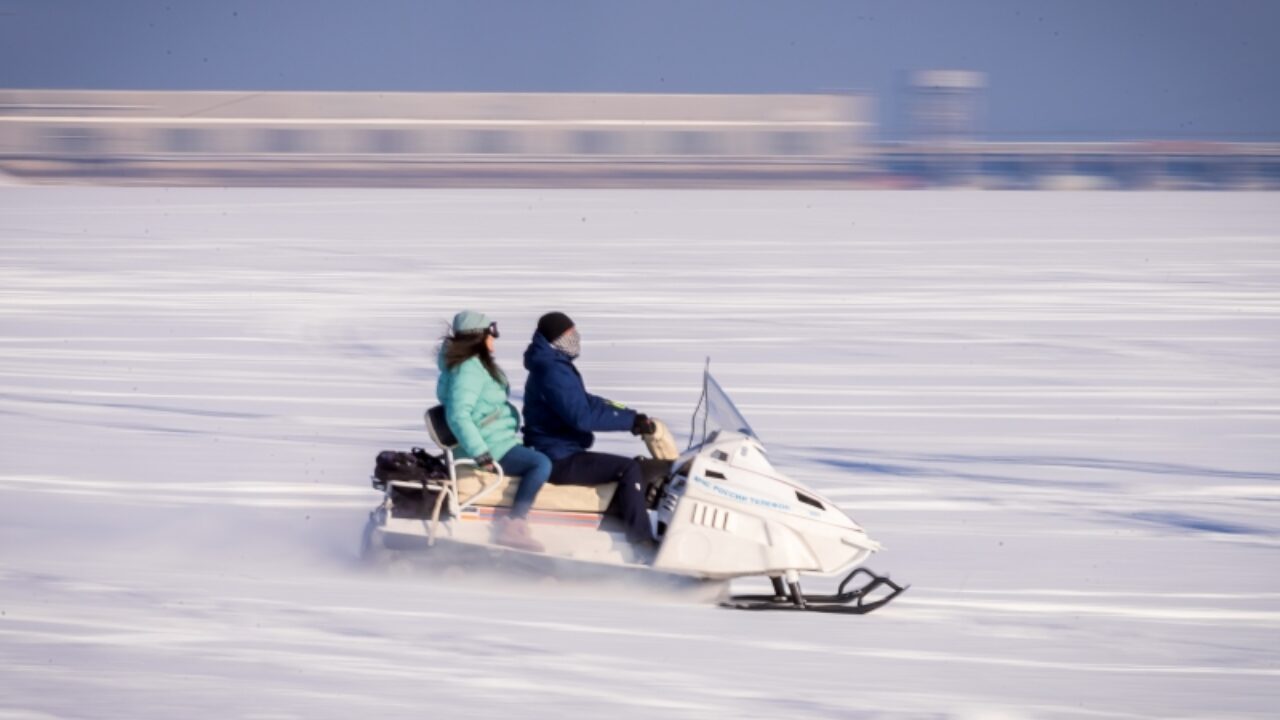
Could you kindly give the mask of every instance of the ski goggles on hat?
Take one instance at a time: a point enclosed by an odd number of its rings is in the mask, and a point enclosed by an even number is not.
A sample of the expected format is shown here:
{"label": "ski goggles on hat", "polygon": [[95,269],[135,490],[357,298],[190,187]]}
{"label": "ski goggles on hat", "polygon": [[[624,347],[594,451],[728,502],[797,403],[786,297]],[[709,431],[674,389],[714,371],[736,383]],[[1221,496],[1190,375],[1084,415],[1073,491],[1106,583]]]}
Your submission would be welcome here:
{"label": "ski goggles on hat", "polygon": [[486,328],[485,333],[492,336],[493,338],[498,339],[500,336],[497,323],[496,321],[490,323],[488,327]]}

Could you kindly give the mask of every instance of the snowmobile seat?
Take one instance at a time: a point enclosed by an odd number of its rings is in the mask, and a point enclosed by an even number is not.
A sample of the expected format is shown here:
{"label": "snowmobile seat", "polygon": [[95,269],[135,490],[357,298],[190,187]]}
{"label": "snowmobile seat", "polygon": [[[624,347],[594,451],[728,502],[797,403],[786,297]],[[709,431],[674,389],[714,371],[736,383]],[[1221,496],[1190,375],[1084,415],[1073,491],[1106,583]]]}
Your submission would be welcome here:
{"label": "snowmobile seat", "polygon": [[[603,514],[608,507],[617,488],[616,481],[600,485],[590,486],[544,484],[535,499],[533,510]],[[520,480],[519,476],[505,475],[501,477],[471,468],[458,468],[458,494],[464,498],[474,495],[495,479],[499,480],[499,487],[491,494],[486,494],[475,501],[474,505],[486,507],[510,507],[513,503]]]}
{"label": "snowmobile seat", "polygon": [[[455,458],[453,452],[459,444],[446,421],[444,406],[438,404],[425,412],[425,421],[431,438],[444,452],[452,487],[450,493],[458,507],[474,506],[491,507],[511,507],[519,483],[519,477],[485,472],[476,468],[474,460],[467,458]],[[617,482],[593,486],[559,485],[546,484],[541,488],[533,506],[534,510],[589,513],[604,513],[613,498]]]}

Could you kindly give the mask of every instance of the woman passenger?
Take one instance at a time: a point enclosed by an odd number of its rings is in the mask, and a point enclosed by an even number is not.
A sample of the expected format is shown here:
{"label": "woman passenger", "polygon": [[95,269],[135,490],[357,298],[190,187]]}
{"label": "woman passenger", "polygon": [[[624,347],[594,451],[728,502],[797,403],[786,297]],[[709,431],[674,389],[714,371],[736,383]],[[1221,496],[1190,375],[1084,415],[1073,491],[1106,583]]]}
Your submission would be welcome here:
{"label": "woman passenger", "polygon": [[545,549],[531,534],[527,517],[537,495],[551,473],[551,461],[541,452],[522,445],[517,437],[520,426],[520,413],[509,401],[509,383],[494,359],[495,340],[499,337],[497,325],[480,312],[465,310],[454,316],[451,333],[442,340],[438,360],[440,374],[437,386],[437,398],[444,407],[448,425],[457,439],[461,456],[474,459],[481,469],[496,473],[495,462],[507,475],[517,475],[521,478],[510,514],[497,520],[495,538],[497,544],[528,551],[541,552]]}

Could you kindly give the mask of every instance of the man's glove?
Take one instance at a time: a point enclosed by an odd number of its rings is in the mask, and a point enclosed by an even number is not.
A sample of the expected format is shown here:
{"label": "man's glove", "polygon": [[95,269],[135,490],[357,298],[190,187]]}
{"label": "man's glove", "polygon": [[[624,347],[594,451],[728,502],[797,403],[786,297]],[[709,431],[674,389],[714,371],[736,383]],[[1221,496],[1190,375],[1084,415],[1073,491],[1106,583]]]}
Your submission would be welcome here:
{"label": "man's glove", "polygon": [[646,435],[650,435],[656,432],[656,425],[654,421],[646,415],[642,413],[637,413],[633,422],[631,433],[637,436]]}
{"label": "man's glove", "polygon": [[486,452],[474,459],[479,469],[483,470],[487,472],[496,474],[497,472],[496,466],[491,454]]}

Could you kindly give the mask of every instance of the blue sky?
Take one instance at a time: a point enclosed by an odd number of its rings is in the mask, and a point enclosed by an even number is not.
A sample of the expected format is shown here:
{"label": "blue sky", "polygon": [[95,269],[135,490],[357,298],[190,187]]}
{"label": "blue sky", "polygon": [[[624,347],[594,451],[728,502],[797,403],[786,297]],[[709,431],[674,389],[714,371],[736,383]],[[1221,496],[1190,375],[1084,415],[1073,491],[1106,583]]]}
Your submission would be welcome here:
{"label": "blue sky", "polygon": [[788,92],[865,91],[877,96],[880,122],[891,130],[900,115],[902,81],[910,71],[936,67],[981,70],[990,76],[986,133],[994,138],[1181,138],[1280,140],[1280,2],[1233,0],[1218,1],[932,2],[901,0],[890,2],[559,1],[263,0],[255,2],[0,0],[0,87],[285,90],[406,90],[676,92]]}

